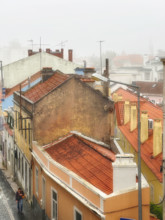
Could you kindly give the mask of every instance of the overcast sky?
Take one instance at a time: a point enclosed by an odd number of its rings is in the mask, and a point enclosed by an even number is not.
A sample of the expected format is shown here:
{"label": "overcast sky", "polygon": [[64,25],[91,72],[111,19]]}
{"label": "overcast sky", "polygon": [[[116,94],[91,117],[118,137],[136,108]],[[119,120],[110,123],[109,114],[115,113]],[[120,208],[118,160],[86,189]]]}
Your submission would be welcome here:
{"label": "overcast sky", "polygon": [[165,0],[78,0],[10,0],[1,0],[0,15],[0,25],[1,29],[0,42],[0,49],[13,45],[31,48],[31,44],[28,40],[32,39],[34,44],[38,44],[41,36],[42,40],[42,43],[49,44],[44,47],[55,48],[62,41],[66,41],[65,45],[65,49],[72,48],[77,56],[93,55],[94,54],[99,56],[99,40],[103,40],[105,41],[102,45],[102,51],[111,50],[115,51],[118,53],[124,51],[128,53],[148,53],[152,51],[156,52],[159,49],[165,50]]}

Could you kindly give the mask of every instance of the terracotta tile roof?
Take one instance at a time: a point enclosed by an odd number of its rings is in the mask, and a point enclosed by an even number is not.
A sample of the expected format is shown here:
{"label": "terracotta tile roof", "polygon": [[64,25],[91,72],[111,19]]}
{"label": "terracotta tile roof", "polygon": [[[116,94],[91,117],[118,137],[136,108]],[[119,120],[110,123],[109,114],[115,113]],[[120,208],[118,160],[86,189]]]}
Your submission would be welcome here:
{"label": "terracotta tile roof", "polygon": [[60,140],[53,143],[44,147],[46,152],[56,161],[81,177],[103,192],[109,194],[113,192],[113,176],[112,161],[116,158],[113,152],[105,148],[100,145],[88,140],[74,134],[69,134]]}
{"label": "terracotta tile roof", "polygon": [[[152,157],[153,153],[153,136],[154,135],[150,134],[148,140],[141,144],[141,157],[146,164],[151,170],[153,172],[160,182],[162,182],[162,173],[160,172],[160,168],[162,164],[162,153],[157,156],[154,158]],[[130,122],[125,125],[123,125],[123,115],[124,109],[123,111],[124,106],[124,102],[120,101],[115,104],[116,115],[119,129],[121,131],[128,141],[136,151],[138,150],[137,135],[137,129],[136,129],[132,132],[130,132]],[[145,110],[147,110],[150,119],[161,119],[163,118],[163,114],[161,109],[150,102],[146,100],[144,102],[143,98],[140,103],[140,111]],[[120,88],[118,92],[124,96],[126,100],[129,100],[129,97],[131,97],[131,100],[135,101],[132,96],[135,94],[130,95],[130,92]]]}
{"label": "terracotta tile roof", "polygon": [[50,92],[51,91],[60,85],[69,78],[69,76],[65,74],[62,74],[58,72],[55,72],[55,74],[45,81],[43,82],[38,83],[38,84],[31,88],[22,95],[24,96],[30,100],[34,102],[38,101],[40,99]]}
{"label": "terracotta tile roof", "polygon": [[[20,83],[15,86],[11,88],[7,88],[6,90],[6,94],[5,97],[7,97],[11,95],[16,91],[19,91],[20,89]],[[38,72],[34,74],[30,77],[30,83],[34,82],[36,80],[41,77],[41,72]],[[21,87],[23,88],[28,85],[28,80],[26,79],[22,82],[21,83]]]}
{"label": "terracotta tile roof", "polygon": [[140,87],[140,92],[142,93],[149,94],[153,94],[157,95],[155,94],[163,95],[163,82],[148,82],[140,81],[136,81],[133,83]]}

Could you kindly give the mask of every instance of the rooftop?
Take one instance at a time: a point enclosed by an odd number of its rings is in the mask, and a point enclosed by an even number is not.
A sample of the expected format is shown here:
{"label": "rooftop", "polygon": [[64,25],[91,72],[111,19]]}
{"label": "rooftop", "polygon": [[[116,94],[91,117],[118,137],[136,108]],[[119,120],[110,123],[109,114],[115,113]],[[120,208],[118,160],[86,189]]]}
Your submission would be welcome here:
{"label": "rooftop", "polygon": [[115,156],[113,152],[97,143],[92,141],[88,139],[88,140],[76,134],[71,133],[66,136],[62,138],[58,141],[56,141],[48,145],[44,146],[46,152],[56,161],[65,167],[72,171],[85,180],[103,192],[109,194],[113,192],[113,174],[112,163],[115,159]]}
{"label": "rooftop", "polygon": [[140,89],[141,93],[150,94],[159,94],[163,95],[163,82],[149,82],[139,81],[135,81],[134,84],[140,87]]}
{"label": "rooftop", "polygon": [[47,94],[54,89],[66,81],[69,77],[68,75],[60,73],[61,72],[56,71],[50,78],[43,82],[39,82],[38,84],[31,88],[23,94],[25,97],[34,102],[36,102]]}
{"label": "rooftop", "polygon": [[[121,95],[122,95],[123,99],[115,104],[116,114],[118,125],[119,128],[122,133],[135,150],[136,151],[138,150],[137,133],[137,129],[136,129],[132,132],[130,132],[130,122],[125,125],[123,123],[124,105],[124,101],[129,100],[129,101],[137,104],[137,96],[129,91],[128,91],[121,88],[114,92]],[[160,170],[162,163],[162,153],[158,155],[155,157],[151,156],[153,155],[153,137],[152,132],[149,136],[148,140],[141,144],[141,157],[146,164],[155,175],[160,182],[162,182],[162,174]],[[150,102],[143,98],[141,98],[140,101],[140,111],[146,110],[150,119],[161,119],[163,118],[163,114],[161,109]]]}

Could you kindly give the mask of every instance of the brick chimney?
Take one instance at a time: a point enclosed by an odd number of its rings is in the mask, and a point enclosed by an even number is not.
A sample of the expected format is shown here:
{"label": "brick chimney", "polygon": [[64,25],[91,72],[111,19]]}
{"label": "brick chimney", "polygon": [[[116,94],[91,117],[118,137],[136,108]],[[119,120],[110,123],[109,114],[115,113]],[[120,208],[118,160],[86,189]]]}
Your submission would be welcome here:
{"label": "brick chimney", "polygon": [[46,53],[51,53],[51,49],[50,48],[46,48]]}
{"label": "brick chimney", "polygon": [[137,109],[136,104],[132,105],[131,104],[131,108],[130,113],[131,111],[130,116],[130,130],[131,132],[137,128]]}
{"label": "brick chimney", "polygon": [[33,52],[30,48],[28,51],[28,56],[34,55],[33,54]]}
{"label": "brick chimney", "polygon": [[73,51],[74,50],[70,49],[68,51],[68,60],[71,62],[73,62]]}
{"label": "brick chimney", "polygon": [[130,102],[129,101],[125,101],[124,106],[124,125],[128,123],[130,120]]}
{"label": "brick chimney", "polygon": [[140,131],[141,135],[140,133],[141,139],[141,143],[144,143],[148,138],[148,115],[147,111],[142,111],[141,116],[141,133]]}
{"label": "brick chimney", "polygon": [[156,119],[154,120],[153,135],[153,155],[154,157],[158,155],[158,154],[162,152],[162,126],[161,121],[160,119]]}
{"label": "brick chimney", "polygon": [[112,163],[113,169],[113,190],[114,192],[117,191],[130,188],[131,187],[135,187],[136,185],[136,171],[137,167],[135,162],[133,161],[134,157],[132,154],[126,154],[120,155],[122,154],[118,154],[117,153],[115,162]]}

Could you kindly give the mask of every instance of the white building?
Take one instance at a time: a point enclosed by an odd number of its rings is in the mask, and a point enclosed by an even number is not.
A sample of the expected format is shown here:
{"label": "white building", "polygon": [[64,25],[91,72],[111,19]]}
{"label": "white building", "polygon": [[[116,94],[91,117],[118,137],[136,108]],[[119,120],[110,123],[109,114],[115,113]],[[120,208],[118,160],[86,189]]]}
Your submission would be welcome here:
{"label": "white building", "polygon": [[33,74],[38,72],[44,67],[52,67],[54,71],[55,70],[58,70],[62,72],[67,74],[71,74],[75,73],[75,68],[80,67],[82,66],[72,62],[58,57],[45,52],[40,52],[17,61],[4,66],[3,68],[4,86],[6,88],[11,88],[32,76]]}

